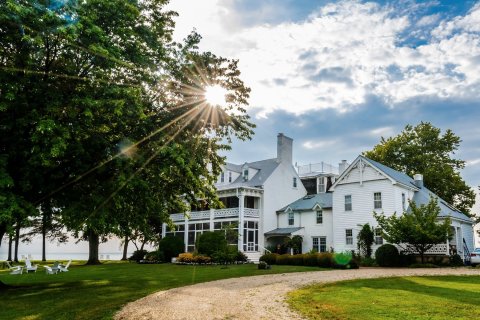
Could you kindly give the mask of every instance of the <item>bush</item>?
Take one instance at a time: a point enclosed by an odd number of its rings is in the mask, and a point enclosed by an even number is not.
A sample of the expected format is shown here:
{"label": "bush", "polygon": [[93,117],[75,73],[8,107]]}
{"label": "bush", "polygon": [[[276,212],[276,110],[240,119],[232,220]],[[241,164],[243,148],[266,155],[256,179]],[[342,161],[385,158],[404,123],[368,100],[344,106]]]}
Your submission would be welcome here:
{"label": "bush", "polygon": [[377,262],[379,266],[384,267],[394,267],[399,265],[399,254],[398,250],[394,245],[390,244],[384,244],[377,249],[375,253],[375,257]]}
{"label": "bush", "polygon": [[276,264],[279,265],[288,265],[292,264],[292,262],[290,258],[291,255],[289,254],[281,254],[283,255],[278,255],[276,260]]}
{"label": "bush", "polygon": [[451,256],[450,257],[450,266],[462,266],[465,264],[460,256],[461,255],[456,254]]}
{"label": "bush", "polygon": [[259,260],[265,262],[270,265],[273,265],[277,263],[277,258],[279,255],[275,253],[269,253],[262,255]]}
{"label": "bush", "polygon": [[261,261],[260,261],[258,265],[258,269],[269,269],[272,267],[266,263],[267,262]]}
{"label": "bush", "polygon": [[227,251],[227,242],[225,238],[225,234],[222,232],[204,232],[197,240],[196,246],[198,253],[213,257],[214,257],[214,254],[220,251]]}
{"label": "bush", "polygon": [[212,262],[212,260],[209,256],[201,255],[195,255],[194,254],[192,263],[204,264],[208,264]]}
{"label": "bush", "polygon": [[333,266],[334,264],[334,256],[332,253],[326,252],[321,253],[317,254],[317,265],[320,267],[325,268],[329,268]]}
{"label": "bush", "polygon": [[148,252],[145,256],[145,260],[147,260],[149,262],[155,262],[157,263],[166,261],[165,260],[164,254],[162,251],[158,250],[156,251]]}
{"label": "bush", "polygon": [[192,253],[182,253],[178,255],[177,262],[184,263],[192,263],[194,259]]}
{"label": "bush", "polygon": [[409,266],[416,263],[416,256],[413,254],[404,254],[402,251],[399,255],[399,266]]}
{"label": "bush", "polygon": [[309,253],[303,255],[303,265],[306,266],[317,266],[318,264],[317,260],[318,256],[317,253]]}
{"label": "bush", "polygon": [[439,268],[439,266],[434,264],[428,263],[423,263],[425,264],[419,263],[415,263],[408,266],[411,268]]}
{"label": "bush", "polygon": [[360,264],[363,267],[371,267],[376,265],[376,263],[375,259],[371,258],[368,258],[366,257],[361,259]]}
{"label": "bush", "polygon": [[173,236],[168,236],[164,238],[159,242],[159,247],[158,251],[162,251],[164,256],[164,260],[169,263],[173,257],[177,257],[180,253],[184,252],[184,248],[185,248],[183,239]]}
{"label": "bush", "polygon": [[146,253],[147,255],[147,250],[137,250],[133,252],[132,256],[128,258],[128,260],[133,261],[139,262],[140,260],[144,260]]}
{"label": "bush", "polygon": [[241,263],[246,263],[248,260],[247,256],[242,252],[241,251],[237,251],[235,258],[235,261]]}

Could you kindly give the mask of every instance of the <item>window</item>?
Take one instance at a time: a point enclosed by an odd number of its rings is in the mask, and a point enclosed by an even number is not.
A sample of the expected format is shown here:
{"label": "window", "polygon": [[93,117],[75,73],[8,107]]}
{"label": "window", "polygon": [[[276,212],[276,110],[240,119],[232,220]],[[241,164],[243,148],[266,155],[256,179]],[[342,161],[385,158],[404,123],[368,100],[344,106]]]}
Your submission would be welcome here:
{"label": "window", "polygon": [[323,222],[323,214],[322,210],[317,210],[316,213],[316,223],[318,224],[322,224]]}
{"label": "window", "polygon": [[225,173],[223,172],[221,172],[220,182],[223,183],[224,183],[225,177]]}
{"label": "window", "polygon": [[382,207],[382,205],[381,192],[377,192],[375,193],[374,194],[374,209],[381,209]]}
{"label": "window", "polygon": [[353,230],[351,229],[347,229],[345,230],[346,232],[346,244],[349,245],[353,245]]}
{"label": "window", "polygon": [[247,168],[243,170],[243,179],[244,181],[248,181],[248,172],[249,174],[248,168]]}
{"label": "window", "polygon": [[296,188],[297,188],[297,178],[295,177],[293,177],[293,187]]}
{"label": "window", "polygon": [[350,195],[345,195],[345,211],[352,211],[352,196]]}
{"label": "window", "polygon": [[289,212],[288,215],[288,225],[294,225],[294,212]]}
{"label": "window", "polygon": [[375,244],[378,245],[382,245],[383,243],[382,230],[380,228],[376,228],[375,231]]}
{"label": "window", "polygon": [[402,208],[405,212],[406,208],[406,198],[405,193],[402,193]]}
{"label": "window", "polygon": [[312,240],[313,240],[313,244],[312,249],[317,252],[326,252],[326,237],[313,237]]}
{"label": "window", "polygon": [[325,178],[321,177],[319,178],[318,179],[318,193],[325,193],[325,188],[324,179]]}
{"label": "window", "polygon": [[227,172],[229,173],[228,182],[231,183],[232,181],[232,172],[231,171]]}

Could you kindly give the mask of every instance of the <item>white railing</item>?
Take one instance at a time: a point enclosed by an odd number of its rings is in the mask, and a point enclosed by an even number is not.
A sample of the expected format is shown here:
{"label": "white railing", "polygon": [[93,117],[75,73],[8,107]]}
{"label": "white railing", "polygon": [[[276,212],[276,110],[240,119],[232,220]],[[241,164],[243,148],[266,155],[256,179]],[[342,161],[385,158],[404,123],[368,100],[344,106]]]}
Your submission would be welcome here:
{"label": "white railing", "polygon": [[[426,250],[425,254],[436,255],[448,255],[449,253],[448,249],[447,248],[447,244],[438,244],[436,245],[435,245],[427,251]],[[398,246],[396,247],[400,250],[398,251],[410,252],[407,250],[403,250],[405,249],[405,245],[401,245],[403,246]]]}
{"label": "white railing", "polygon": [[214,211],[214,219],[232,217],[238,217],[239,215],[239,208],[228,208],[224,209],[219,209]]}
{"label": "white railing", "polygon": [[210,212],[209,210],[207,211],[199,211],[191,212],[189,215],[189,220],[206,220],[210,219]]}
{"label": "white railing", "polygon": [[259,210],[259,209],[248,208],[244,208],[244,216],[247,217],[251,217],[258,218],[260,217]]}
{"label": "white railing", "polygon": [[330,164],[323,162],[318,163],[305,165],[302,165],[297,167],[299,176],[300,175],[306,175],[316,173],[338,174],[338,168]]}
{"label": "white railing", "polygon": [[175,222],[176,221],[181,221],[185,220],[185,215],[182,213],[179,213],[175,214],[171,214],[170,216],[171,220]]}

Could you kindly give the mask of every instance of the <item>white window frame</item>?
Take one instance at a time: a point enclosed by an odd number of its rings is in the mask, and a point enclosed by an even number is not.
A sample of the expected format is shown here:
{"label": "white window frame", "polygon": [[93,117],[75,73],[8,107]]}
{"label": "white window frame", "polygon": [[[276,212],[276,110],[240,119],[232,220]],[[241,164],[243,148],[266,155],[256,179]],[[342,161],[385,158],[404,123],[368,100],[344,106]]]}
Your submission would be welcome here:
{"label": "white window frame", "polygon": [[353,229],[345,229],[345,235],[346,245],[353,245]]}
{"label": "white window frame", "polygon": [[319,177],[318,180],[318,193],[324,193],[326,192],[325,188],[326,188],[324,180],[324,177]]}
{"label": "white window frame", "polygon": [[[323,211],[321,209],[317,209],[316,212],[316,223],[319,224],[323,224]],[[320,219],[320,223],[319,221]]]}
{"label": "white window frame", "polygon": [[228,179],[230,184],[232,181],[232,172],[230,171],[228,172],[229,176]]}
{"label": "white window frame", "polygon": [[222,170],[220,177],[220,182],[223,183],[225,182],[225,174]]}
{"label": "white window frame", "polygon": [[248,168],[244,168],[242,172],[243,178],[244,181],[248,181],[249,175],[249,170]]}
{"label": "white window frame", "polygon": [[375,231],[375,244],[378,245],[383,245],[384,242],[383,241],[382,233],[380,232],[382,232],[381,228],[376,228]]}
{"label": "white window frame", "polygon": [[[352,211],[353,206],[352,195],[345,195],[344,198],[344,207],[345,211]],[[349,202],[347,202],[347,199],[349,199]]]}
{"label": "white window frame", "polygon": [[373,194],[374,202],[374,209],[382,209],[382,193],[380,192],[376,192]]}
{"label": "white window frame", "polygon": [[404,193],[402,193],[402,210],[405,211],[406,209],[406,194]]}
{"label": "white window frame", "polygon": [[312,237],[312,249],[317,252],[327,252],[326,237],[324,236],[314,236],[316,237]]}
{"label": "white window frame", "polygon": [[291,212],[288,212],[288,225],[291,226],[295,224],[295,216],[293,211],[289,211]]}

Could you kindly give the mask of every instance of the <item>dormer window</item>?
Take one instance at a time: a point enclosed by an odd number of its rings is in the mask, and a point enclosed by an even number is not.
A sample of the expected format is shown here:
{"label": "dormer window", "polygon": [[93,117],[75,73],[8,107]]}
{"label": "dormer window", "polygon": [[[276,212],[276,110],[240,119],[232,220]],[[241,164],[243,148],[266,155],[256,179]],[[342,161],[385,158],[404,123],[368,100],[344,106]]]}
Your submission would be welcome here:
{"label": "dormer window", "polygon": [[221,172],[220,181],[222,183],[224,183],[225,177],[225,173],[223,172]]}
{"label": "dormer window", "polygon": [[243,170],[243,181],[248,181],[249,179],[248,174],[249,176],[249,171],[248,167],[245,167]]}
{"label": "dormer window", "polygon": [[325,193],[325,186],[324,179],[325,178],[321,177],[319,178],[318,179],[318,193]]}
{"label": "dormer window", "polygon": [[231,183],[232,181],[232,173],[230,170],[228,173],[228,182]]}
{"label": "dormer window", "polygon": [[297,178],[295,177],[293,177],[293,188],[297,188]]}

